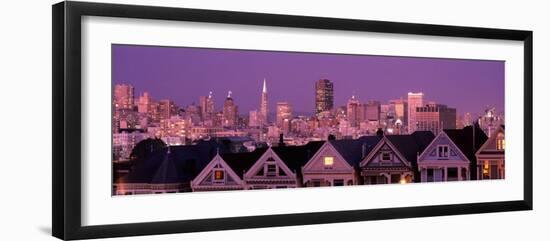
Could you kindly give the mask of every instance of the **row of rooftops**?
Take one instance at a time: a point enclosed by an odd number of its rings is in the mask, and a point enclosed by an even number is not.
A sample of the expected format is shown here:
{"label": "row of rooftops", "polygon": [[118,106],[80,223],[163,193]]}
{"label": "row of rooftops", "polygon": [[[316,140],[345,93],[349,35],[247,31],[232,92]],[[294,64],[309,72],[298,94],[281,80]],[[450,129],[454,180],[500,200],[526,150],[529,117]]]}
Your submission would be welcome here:
{"label": "row of rooftops", "polygon": [[[145,160],[137,160],[129,174],[115,181],[121,183],[148,183],[152,184],[185,183],[193,180],[218,153],[231,168],[234,172],[242,178],[244,173],[270,148],[271,148],[294,173],[301,173],[301,168],[313,157],[326,141],[313,141],[301,146],[282,146],[258,148],[251,152],[231,153],[218,142],[212,140],[199,142],[195,145],[177,146],[170,146],[157,150]],[[360,163],[375,147],[384,137],[415,167],[418,155],[430,144],[435,137],[431,131],[417,131],[409,135],[389,135],[365,136],[352,140],[327,140],[352,167],[359,168]],[[475,153],[488,138],[479,127],[468,126],[463,129],[453,130],[443,130],[449,137],[470,160],[475,160]],[[474,132],[472,128],[476,128],[474,141]]]}

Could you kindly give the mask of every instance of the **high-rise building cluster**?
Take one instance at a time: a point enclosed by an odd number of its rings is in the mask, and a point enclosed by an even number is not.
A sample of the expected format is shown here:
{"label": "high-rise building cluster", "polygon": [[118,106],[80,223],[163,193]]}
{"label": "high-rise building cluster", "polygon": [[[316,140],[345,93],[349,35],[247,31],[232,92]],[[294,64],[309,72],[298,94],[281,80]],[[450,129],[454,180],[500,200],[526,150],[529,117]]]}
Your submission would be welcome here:
{"label": "high-rise building cluster", "polygon": [[[355,139],[365,136],[376,135],[377,131],[398,135],[412,134],[416,131],[431,131],[435,136],[444,130],[462,128],[477,121],[488,136],[504,123],[504,116],[492,108],[487,108],[479,117],[474,113],[458,114],[456,109],[443,104],[425,100],[425,94],[421,92],[408,92],[405,98],[400,97],[386,101],[370,99],[361,99],[361,94],[352,93],[346,103],[340,106],[335,103],[335,83],[331,80],[322,78],[316,81],[313,86],[315,91],[314,99],[311,100],[315,107],[309,115],[295,110],[293,103],[283,100],[270,103],[268,96],[268,81],[264,79],[258,82],[258,97],[236,96],[229,90],[223,102],[216,105],[213,91],[198,97],[198,104],[193,103],[180,106],[173,100],[167,99],[156,100],[147,91],[136,97],[134,87],[128,84],[115,84],[113,91],[113,138],[117,140],[114,144],[113,155],[117,161],[130,158],[132,148],[138,141],[148,138],[159,138],[169,145],[191,145],[200,140],[207,140],[213,138],[239,138],[240,142],[250,145],[266,145],[270,146],[285,145],[301,145],[313,141],[325,140],[331,136],[336,139]],[[239,108],[239,102],[260,97],[255,110],[244,110]],[[284,92],[276,95],[284,97]]]}

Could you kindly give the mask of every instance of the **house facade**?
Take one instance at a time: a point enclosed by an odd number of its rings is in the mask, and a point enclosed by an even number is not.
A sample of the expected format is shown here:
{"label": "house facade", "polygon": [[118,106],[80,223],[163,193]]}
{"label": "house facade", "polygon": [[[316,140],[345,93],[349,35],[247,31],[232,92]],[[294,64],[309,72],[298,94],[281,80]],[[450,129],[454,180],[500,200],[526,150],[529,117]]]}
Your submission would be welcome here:
{"label": "house facade", "polygon": [[191,183],[191,187],[193,192],[204,191],[214,191],[235,190],[239,190],[244,189],[244,183],[243,181],[224,160],[218,153],[213,159],[197,176]]}
{"label": "house facade", "polygon": [[263,154],[250,168],[244,175],[244,181],[245,189],[264,189],[287,188],[295,188],[299,186],[297,179],[297,176],[274,151],[270,146]]}
{"label": "house facade", "polygon": [[446,133],[445,131],[441,131],[421,154],[418,158],[418,171],[420,172],[421,182],[459,181],[464,180],[469,180],[469,168],[470,162],[467,157]]}
{"label": "house facade", "polygon": [[405,183],[420,182],[420,176],[418,170],[417,158],[432,141],[434,137],[433,133],[429,131],[417,131],[408,135],[382,135],[378,143],[369,151],[365,158],[360,162],[359,166],[363,183],[367,185],[378,184]]}
{"label": "house facade", "polygon": [[477,163],[477,176],[478,180],[491,179],[505,179],[505,130],[504,126],[500,126],[487,140],[476,153]]}
{"label": "house facade", "polygon": [[363,183],[367,185],[383,184],[398,183],[410,183],[413,179],[413,170],[410,163],[389,140],[385,135],[367,156],[360,162],[361,176],[363,179]]}
{"label": "house facade", "polygon": [[333,145],[331,141],[327,141],[323,145],[317,152],[302,168],[303,178],[303,186],[308,187],[335,186],[353,185],[357,184],[356,171],[353,166],[349,164]]}

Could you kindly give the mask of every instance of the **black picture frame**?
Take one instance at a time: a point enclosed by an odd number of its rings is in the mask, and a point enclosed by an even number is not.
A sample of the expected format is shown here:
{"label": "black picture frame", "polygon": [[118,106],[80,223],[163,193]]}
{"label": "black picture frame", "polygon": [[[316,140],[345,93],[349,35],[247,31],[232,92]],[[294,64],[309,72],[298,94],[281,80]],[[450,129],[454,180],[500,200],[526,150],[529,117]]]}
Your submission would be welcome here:
{"label": "black picture frame", "polygon": [[[53,113],[52,188],[52,232],[55,237],[65,240],[190,232],[299,225],[389,219],[527,210],[533,209],[532,169],[532,125],[533,109],[532,54],[533,48],[531,31],[452,26],[314,17],[191,9],[82,2],[61,2],[52,6],[53,39],[52,44]],[[523,199],[498,202],[472,203],[465,204],[356,210],[294,214],[254,216],[231,218],[220,218],[193,220],[153,222],[122,224],[91,226],[81,226],[81,141],[83,137],[81,129],[81,20],[82,16],[95,16],[183,21],[305,28],[335,30],[341,30],[436,36],[443,36],[522,41],[524,45],[524,188]]]}

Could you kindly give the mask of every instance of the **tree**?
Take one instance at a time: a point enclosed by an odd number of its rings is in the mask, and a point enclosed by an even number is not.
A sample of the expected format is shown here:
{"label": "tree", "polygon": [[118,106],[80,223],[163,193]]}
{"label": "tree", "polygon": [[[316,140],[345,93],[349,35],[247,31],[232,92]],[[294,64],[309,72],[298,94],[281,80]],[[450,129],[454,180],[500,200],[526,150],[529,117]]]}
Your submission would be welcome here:
{"label": "tree", "polygon": [[162,149],[166,147],[166,143],[164,143],[161,139],[157,138],[148,138],[144,140],[143,140],[136,144],[136,145],[132,150],[131,154],[130,155],[130,161],[134,163],[138,160],[144,160],[150,157],[152,153],[153,153],[158,150]]}

